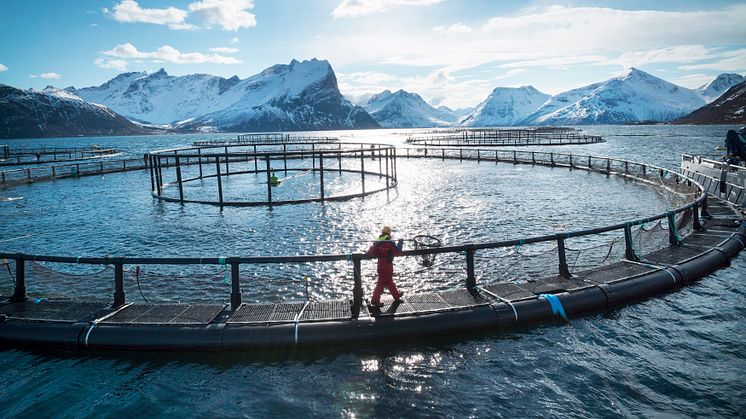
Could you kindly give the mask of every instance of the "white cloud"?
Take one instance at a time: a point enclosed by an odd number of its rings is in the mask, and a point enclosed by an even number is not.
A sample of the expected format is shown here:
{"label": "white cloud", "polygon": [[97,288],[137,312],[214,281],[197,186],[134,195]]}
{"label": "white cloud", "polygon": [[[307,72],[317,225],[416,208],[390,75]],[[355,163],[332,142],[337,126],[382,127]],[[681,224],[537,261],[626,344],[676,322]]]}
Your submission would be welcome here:
{"label": "white cloud", "polygon": [[229,54],[234,54],[239,52],[240,51],[238,48],[226,47],[217,47],[213,48],[209,48],[210,51],[213,52]]}
{"label": "white cloud", "polygon": [[8,67],[2,64],[0,64],[0,72],[3,72],[8,70]]}
{"label": "white cloud", "polygon": [[616,64],[624,66],[641,66],[653,63],[689,63],[709,59],[713,57],[713,53],[710,49],[700,45],[682,45],[672,47],[646,50],[642,51],[632,51],[626,52],[614,59],[608,61],[609,64]]}
{"label": "white cloud", "polygon": [[94,62],[95,65],[101,68],[110,69],[115,69],[119,71],[126,71],[128,63],[124,60],[118,59],[111,59],[97,58]]}
{"label": "white cloud", "polygon": [[240,42],[239,38],[235,37],[234,37],[229,40],[229,44],[232,45],[238,44]]}
{"label": "white cloud", "polygon": [[241,28],[250,28],[256,26],[256,22],[255,15],[246,11],[254,8],[254,4],[253,0],[202,0],[189,4],[189,10],[199,16],[209,25],[219,25],[225,30],[236,31]]}
{"label": "white cloud", "polygon": [[713,56],[714,61],[707,63],[691,64],[679,66],[679,69],[687,71],[694,70],[709,70],[735,72],[741,73],[746,72],[746,49],[740,49],[736,50],[719,52],[717,56]]}
{"label": "white cloud", "polygon": [[445,0],[344,0],[333,10],[332,15],[336,18],[347,18],[358,17],[373,14],[386,12],[393,8],[400,6],[426,6],[439,3]]}
{"label": "white cloud", "polygon": [[205,54],[197,52],[183,53],[169,45],[165,45],[152,52],[144,52],[138,51],[136,47],[129,43],[118,45],[112,49],[103,52],[105,56],[123,59],[141,59],[160,60],[171,63],[180,64],[214,63],[219,64],[240,64],[242,61],[232,57],[228,57],[217,54]]}
{"label": "white cloud", "polygon": [[59,74],[54,72],[48,72],[46,73],[42,73],[38,75],[30,75],[30,78],[34,78],[53,79],[59,79],[63,76]]}
{"label": "white cloud", "polygon": [[472,32],[472,28],[459,22],[448,27],[444,26],[437,26],[433,28],[433,32],[452,35],[453,34],[461,34],[468,33]]}
{"label": "white cloud", "polygon": [[191,31],[198,30],[199,26],[191,24],[185,23],[176,23],[174,24],[170,24],[168,25],[170,29],[177,30],[186,30]]}
{"label": "white cloud", "polygon": [[114,6],[113,10],[103,9],[104,13],[112,16],[116,21],[130,23],[134,23],[138,22],[162,25],[167,25],[172,29],[193,29],[197,27],[184,23],[188,13],[187,11],[173,7],[162,9],[157,9],[153,8],[147,9],[141,8],[139,4],[133,0],[123,0]]}
{"label": "white cloud", "polygon": [[697,88],[702,86],[710,82],[715,78],[711,75],[699,73],[695,73],[680,77],[676,79],[670,81],[674,83],[685,87],[692,88]]}

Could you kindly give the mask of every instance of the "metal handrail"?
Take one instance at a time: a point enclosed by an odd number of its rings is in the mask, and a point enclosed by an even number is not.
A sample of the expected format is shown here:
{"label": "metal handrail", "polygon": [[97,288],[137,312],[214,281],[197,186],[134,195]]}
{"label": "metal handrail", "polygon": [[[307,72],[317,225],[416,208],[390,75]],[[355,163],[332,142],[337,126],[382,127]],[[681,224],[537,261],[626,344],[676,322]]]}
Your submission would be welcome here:
{"label": "metal handrail", "polygon": [[[361,253],[282,256],[188,258],[126,257],[76,257],[0,252],[0,258],[16,260],[16,288],[12,301],[23,301],[26,297],[24,260],[63,263],[88,264],[113,264],[115,268],[115,287],[114,306],[124,305],[124,290],[122,266],[126,264],[153,265],[230,265],[232,272],[231,306],[234,311],[241,303],[239,268],[241,264],[271,264],[351,261],[353,265],[353,313],[356,317],[363,303],[362,279],[360,266],[361,261],[374,258]],[[658,171],[661,178],[665,174],[669,174],[696,187],[700,194],[694,201],[656,215],[629,220],[611,225],[567,232],[501,241],[476,243],[406,251],[402,252],[401,256],[412,256],[451,253],[465,253],[467,261],[467,275],[466,286],[469,290],[476,288],[476,278],[474,270],[474,253],[479,250],[502,248],[535,243],[556,241],[558,245],[559,271],[561,276],[570,276],[564,253],[564,240],[620,230],[624,230],[626,249],[625,256],[632,259],[636,257],[632,248],[631,227],[667,218],[669,226],[669,243],[678,244],[675,228],[674,218],[676,214],[689,210],[693,210],[694,228],[699,230],[699,208],[705,216],[707,209],[707,194],[702,185],[693,179],[671,170],[623,159],[591,156],[575,156],[571,154],[538,152],[551,156],[552,166],[563,166],[553,159],[557,156],[569,157],[571,168],[595,170],[591,167],[573,166],[572,159],[581,160],[586,159],[590,162],[593,158],[607,161],[606,173],[610,174],[610,161],[625,163],[625,167],[632,164]],[[515,163],[545,164],[536,160],[536,152],[515,152],[511,152]],[[451,159],[477,160],[481,157],[464,157],[461,149],[458,157],[447,157]],[[531,160],[517,160],[518,154],[531,155]],[[441,156],[431,155],[430,158],[446,158],[444,152]],[[494,152],[497,160],[498,153],[493,150],[481,150]],[[619,171],[619,175],[630,176]],[[467,150],[471,152],[480,150]]]}

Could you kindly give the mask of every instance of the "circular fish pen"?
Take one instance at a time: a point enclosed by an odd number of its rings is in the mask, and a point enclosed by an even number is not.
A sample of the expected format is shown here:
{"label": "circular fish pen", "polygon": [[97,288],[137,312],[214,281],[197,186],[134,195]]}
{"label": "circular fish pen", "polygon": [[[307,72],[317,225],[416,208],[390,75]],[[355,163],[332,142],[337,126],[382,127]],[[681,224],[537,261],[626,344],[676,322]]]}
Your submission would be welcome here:
{"label": "circular fish pen", "polygon": [[515,128],[493,129],[488,128],[482,129],[469,129],[435,130],[426,134],[413,135],[407,138],[406,143],[418,146],[453,147],[507,146],[551,146],[592,144],[604,142],[601,136],[586,134],[575,128],[559,127],[537,127],[520,129]]}
{"label": "circular fish pen", "polygon": [[53,147],[27,148],[11,148],[6,145],[0,145],[0,166],[12,166],[70,162],[83,160],[98,159],[117,156],[121,154],[116,148],[102,147],[96,145],[88,147],[69,148]]}
{"label": "circular fish pen", "polygon": [[227,143],[160,150],[145,154],[150,169],[151,191],[153,196],[161,200],[170,202],[208,204],[222,207],[263,206],[346,200],[366,196],[397,187],[396,149],[393,145],[362,143],[338,143],[334,141],[302,141],[298,142],[277,142]]}
{"label": "circular fish pen", "polygon": [[[406,157],[433,160],[500,164],[504,163],[592,172],[655,185],[682,200],[664,212],[588,228],[541,235],[520,235],[514,239],[495,241],[488,239],[444,245],[436,236],[419,236],[415,250],[404,251],[401,259],[412,259],[424,266],[442,262],[460,268],[450,273],[457,288],[407,294],[403,303],[387,300],[381,309],[366,305],[364,278],[371,275],[372,262],[365,253],[321,253],[291,256],[163,257],[79,257],[0,253],[16,285],[11,304],[0,305],[0,340],[11,343],[94,348],[181,350],[235,350],[322,345],[464,333],[479,330],[507,330],[560,318],[565,320],[679,288],[716,270],[741,250],[746,239],[746,228],[727,206],[706,195],[704,186],[686,176],[662,168],[621,159],[542,152],[467,150],[406,149]],[[225,294],[230,293],[230,304],[218,302],[182,303],[131,303],[125,295],[140,287],[141,268],[189,267],[216,267]],[[267,265],[290,268],[310,264],[337,267],[343,271],[328,276],[346,299],[248,303],[243,300],[246,283],[255,288],[262,285],[246,275]],[[108,282],[113,302],[27,299],[26,287],[52,265],[112,267],[90,275]],[[520,278],[499,278],[495,269],[502,260],[523,270]],[[251,166],[261,159],[245,161],[227,151],[206,164],[240,163]],[[658,247],[646,246],[644,237],[656,235],[665,241]],[[178,169],[190,153],[170,155]],[[543,274],[537,274],[530,268],[545,267]],[[364,149],[363,159],[370,159],[370,149]],[[186,276],[194,285],[202,278]],[[257,171],[265,176],[269,165]],[[586,252],[600,257],[584,258]],[[199,160],[186,166],[197,167]]]}

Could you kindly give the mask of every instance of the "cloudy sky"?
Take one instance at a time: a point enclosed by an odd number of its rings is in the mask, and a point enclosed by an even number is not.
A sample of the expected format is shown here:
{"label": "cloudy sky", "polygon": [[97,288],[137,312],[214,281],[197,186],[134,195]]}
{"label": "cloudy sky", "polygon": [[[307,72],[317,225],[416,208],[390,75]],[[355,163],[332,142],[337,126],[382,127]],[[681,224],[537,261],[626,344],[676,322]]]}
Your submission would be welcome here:
{"label": "cloudy sky", "polygon": [[551,94],[620,75],[632,66],[687,87],[698,87],[723,72],[746,73],[746,1],[654,1],[638,0],[610,1],[412,0],[151,0],[77,1],[0,0],[0,82],[22,88],[54,85],[59,87],[99,85],[123,71],[155,71],[162,67],[172,75],[204,73],[245,78],[277,63],[315,58],[328,60],[336,72],[341,91],[351,97],[400,88],[418,93],[433,104],[461,107],[477,105],[494,87],[530,85]]}

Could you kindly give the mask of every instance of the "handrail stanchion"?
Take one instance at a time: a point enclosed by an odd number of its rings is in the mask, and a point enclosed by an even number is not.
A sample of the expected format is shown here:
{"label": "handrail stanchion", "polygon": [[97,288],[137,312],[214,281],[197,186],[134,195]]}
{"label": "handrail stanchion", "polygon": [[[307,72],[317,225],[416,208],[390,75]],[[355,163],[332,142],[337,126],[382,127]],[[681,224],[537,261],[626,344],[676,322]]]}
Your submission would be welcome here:
{"label": "handrail stanchion", "polygon": [[708,211],[708,200],[706,192],[701,206],[701,217],[708,220],[712,218]]}
{"label": "handrail stanchion", "polygon": [[625,259],[632,261],[640,261],[634,250],[633,245],[631,226],[628,224],[624,226],[625,244]]}
{"label": "handrail stanchion", "polygon": [[675,218],[675,214],[670,210],[666,215],[668,223],[669,239],[669,244],[674,245],[679,245],[680,243],[677,231],[676,223]]}
{"label": "handrail stanchion", "polygon": [[699,231],[703,230],[703,227],[700,220],[699,209],[699,205],[695,200],[695,202],[692,207],[693,227],[694,230]]}
{"label": "handrail stanchion", "polygon": [[223,196],[222,181],[220,165],[220,157],[216,155],[216,161],[215,159],[216,167],[216,176],[218,188],[219,201],[219,205],[222,211],[223,205]]}
{"label": "handrail stanchion", "polygon": [[323,156],[323,152],[319,152],[319,163],[320,185],[320,196],[321,202],[325,202],[324,181],[324,169]]}
{"label": "handrail stanchion", "polygon": [[475,249],[473,245],[469,245],[466,250],[467,274],[467,279],[466,284],[467,290],[471,291],[476,288],[476,282],[474,260]]}
{"label": "handrail stanchion", "polygon": [[559,275],[564,278],[570,278],[571,275],[567,264],[566,255],[565,242],[563,238],[558,238],[557,243],[558,249],[559,271]]}
{"label": "handrail stanchion", "polygon": [[125,296],[124,287],[124,279],[122,258],[118,258],[114,261],[115,271],[115,282],[114,301],[111,307],[115,309],[124,305],[126,300]]}
{"label": "handrail stanchion", "polygon": [[361,263],[361,255],[352,254],[353,268],[353,277],[354,283],[353,292],[352,317],[358,317],[363,304],[363,290],[362,286]]}
{"label": "handrail stanchion", "polygon": [[177,179],[179,194],[179,199],[181,204],[183,205],[184,201],[184,195],[183,188],[182,175],[179,156],[175,156],[176,171]]}
{"label": "handrail stanchion", "polygon": [[23,254],[21,254],[15,259],[16,263],[16,281],[15,286],[14,293],[10,300],[12,302],[22,302],[28,299],[26,288],[25,275],[25,259]]}
{"label": "handrail stanchion", "polygon": [[240,307],[242,300],[240,285],[239,265],[238,258],[229,258],[231,269],[231,285],[232,289],[231,296],[231,310],[234,311]]}
{"label": "handrail stanchion", "polygon": [[270,172],[271,168],[270,157],[268,153],[265,157],[266,172],[267,188],[267,196],[268,202],[271,206],[272,202],[272,189],[271,174]]}
{"label": "handrail stanchion", "polygon": [[154,174],[153,163],[154,157],[150,154],[147,158],[147,160],[150,171],[151,192],[155,191],[155,185]]}

